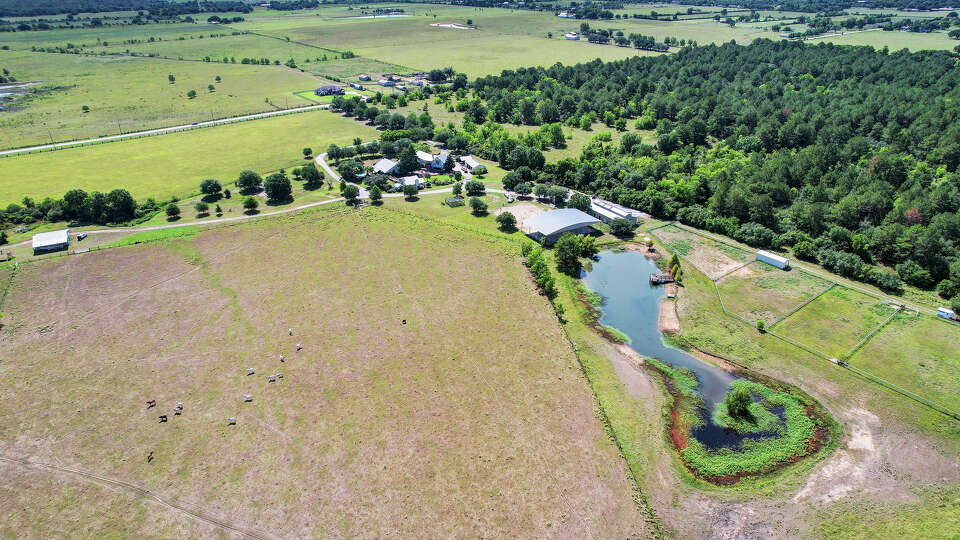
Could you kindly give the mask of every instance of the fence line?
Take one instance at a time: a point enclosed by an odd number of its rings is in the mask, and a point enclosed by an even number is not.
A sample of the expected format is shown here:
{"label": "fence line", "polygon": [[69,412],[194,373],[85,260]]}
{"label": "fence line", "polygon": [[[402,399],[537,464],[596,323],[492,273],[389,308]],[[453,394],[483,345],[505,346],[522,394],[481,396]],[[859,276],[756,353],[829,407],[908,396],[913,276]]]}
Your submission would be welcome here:
{"label": "fence line", "polygon": [[832,281],[826,288],[810,298],[802,302],[780,317],[771,322],[771,327],[772,327],[786,319],[804,307],[836,286],[838,284]]}
{"label": "fence line", "polygon": [[899,314],[905,309],[901,306],[895,310],[893,314],[888,317],[883,321],[874,329],[865,336],[840,357],[846,361],[864,345],[877,333],[886,326]]}
{"label": "fence line", "polygon": [[[950,417],[960,420],[960,413],[954,411],[857,367],[852,366],[845,362],[841,363],[836,359],[825,353],[772,330],[768,330],[764,333],[796,347],[833,364],[848,370],[886,388]],[[726,310],[716,280],[711,278],[694,264],[690,264],[713,282],[722,313],[750,327],[754,326],[750,322],[736,314]],[[881,330],[898,314],[905,310],[907,306],[901,304],[900,309],[892,315],[857,344],[847,355],[852,353],[870,338]],[[814,299],[836,286],[846,286],[831,280],[831,285],[822,292],[793,309],[790,314],[800,310]],[[876,298],[890,302],[889,298],[873,294]],[[811,272],[805,272],[816,277],[823,278]],[[703,236],[716,241],[721,241],[707,236]],[[678,226],[682,230],[688,230],[683,228]],[[784,316],[778,322],[783,321]],[[920,311],[916,310],[919,316]],[[688,231],[699,234],[694,231]]]}

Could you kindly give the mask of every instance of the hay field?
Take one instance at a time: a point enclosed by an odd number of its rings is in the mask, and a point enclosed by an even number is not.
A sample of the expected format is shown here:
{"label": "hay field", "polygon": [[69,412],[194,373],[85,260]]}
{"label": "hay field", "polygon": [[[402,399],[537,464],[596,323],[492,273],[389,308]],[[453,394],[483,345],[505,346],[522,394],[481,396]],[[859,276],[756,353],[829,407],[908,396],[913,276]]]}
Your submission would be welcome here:
{"label": "hay field", "polygon": [[[928,50],[952,50],[957,46],[957,41],[949,38],[946,32],[921,33],[896,31],[871,30],[860,32],[849,32],[845,34],[807,40],[813,43],[822,42],[829,42],[841,45],[864,46],[871,46],[877,49],[888,47],[892,52],[906,48],[911,51]],[[910,17],[915,16],[911,12]]]}
{"label": "hay field", "polygon": [[[16,413],[0,415],[0,455],[50,463],[140,485],[164,499],[241,528],[281,537],[427,536],[596,537],[648,536],[623,464],[594,410],[594,399],[548,303],[536,294],[512,243],[450,229],[437,223],[371,206],[357,213],[342,206],[140,246],[119,248],[23,266],[3,307],[5,327],[0,335],[4,401],[17,403]],[[13,467],[0,466],[0,506],[21,507],[21,489],[33,490],[27,510],[35,531],[64,530],[65,522],[83,524],[82,536],[210,536],[209,525],[155,504],[117,505],[83,480],[44,469],[47,485]],[[175,400],[184,401],[184,414],[158,424],[157,414],[170,414]],[[24,522],[23,510],[3,513],[3,529]],[[64,497],[63,482],[94,498]],[[280,382],[267,383],[267,373],[284,372]],[[456,279],[419,279],[423,275],[445,274]],[[156,399],[158,408],[144,410],[147,399]],[[244,392],[254,394],[253,403],[241,403]],[[236,416],[237,426],[226,426],[227,416]]]}
{"label": "hay field", "polygon": [[762,319],[768,326],[803,302],[824,290],[830,284],[826,280],[798,270],[785,271],[761,262],[752,262],[747,266],[735,271],[716,283],[726,309],[750,321]]}
{"label": "hay field", "polygon": [[[198,192],[200,180],[214,177],[224,183],[233,182],[241,170],[270,171],[304,164],[301,148],[310,146],[317,152],[325,150],[330,143],[349,144],[355,136],[369,140],[377,137],[376,130],[361,123],[322,110],[270,118],[77,148],[0,158],[0,205],[19,201],[26,195],[40,200],[45,196],[60,197],[71,188],[106,191],[121,187],[127,189],[135,198],[179,196]],[[28,185],[16,182],[17,178],[30,178]]]}
{"label": "hay field", "polygon": [[722,243],[693,233],[674,225],[668,225],[651,232],[674,253],[688,261],[711,279],[716,279],[742,266],[754,258],[752,252]]}

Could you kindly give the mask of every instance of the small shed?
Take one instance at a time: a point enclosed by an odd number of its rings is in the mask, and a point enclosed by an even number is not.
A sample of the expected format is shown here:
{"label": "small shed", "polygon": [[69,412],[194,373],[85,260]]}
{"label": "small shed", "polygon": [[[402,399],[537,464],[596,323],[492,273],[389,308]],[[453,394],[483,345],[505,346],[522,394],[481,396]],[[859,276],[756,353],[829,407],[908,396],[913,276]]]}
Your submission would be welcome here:
{"label": "small shed", "polygon": [[789,267],[789,259],[764,250],[757,251],[756,260],[766,263],[781,269],[785,269]]}
{"label": "small shed", "polygon": [[34,255],[58,251],[68,249],[70,240],[69,233],[69,229],[68,229],[35,234],[32,238],[32,246]]}
{"label": "small shed", "polygon": [[350,86],[355,89],[360,91],[364,90],[364,88],[361,84],[355,83],[350,83]]}
{"label": "small shed", "polygon": [[362,74],[358,76],[358,80],[363,81],[370,81],[371,79],[370,75]]}
{"label": "small shed", "polygon": [[954,311],[948,308],[944,307],[939,307],[936,313],[939,317],[950,320],[953,320],[957,317]]}
{"label": "small shed", "polygon": [[565,33],[564,38],[567,40],[576,41],[580,39],[579,34],[576,32],[570,32],[566,34]]}

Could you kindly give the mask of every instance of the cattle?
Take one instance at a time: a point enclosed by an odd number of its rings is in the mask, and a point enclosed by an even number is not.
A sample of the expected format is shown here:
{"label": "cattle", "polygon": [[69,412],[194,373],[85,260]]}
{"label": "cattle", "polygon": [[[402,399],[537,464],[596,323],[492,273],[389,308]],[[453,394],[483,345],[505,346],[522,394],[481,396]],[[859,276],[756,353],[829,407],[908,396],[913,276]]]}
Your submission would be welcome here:
{"label": "cattle", "polygon": [[296,350],[299,351],[302,349],[302,343],[298,342],[296,346]]}
{"label": "cattle", "polygon": [[282,364],[284,362],[284,358],[283,354],[280,354],[279,359]]}
{"label": "cattle", "polygon": [[253,400],[253,396],[249,394],[245,394],[244,393],[243,398],[245,402],[249,402]]}
{"label": "cattle", "polygon": [[159,417],[158,418],[160,423],[162,423],[167,422],[168,417],[166,416],[168,415],[159,415]]}
{"label": "cattle", "polygon": [[277,372],[276,377],[276,378],[280,379],[283,378],[283,374],[281,372]]}
{"label": "cattle", "polygon": [[147,456],[146,460],[148,463],[152,461],[154,455],[154,451],[150,451]]}
{"label": "cattle", "polygon": [[267,377],[268,383],[277,381],[276,380],[276,377],[273,375],[268,375],[268,379]]}
{"label": "cattle", "polygon": [[246,373],[248,375],[252,375],[255,373],[255,369],[251,367],[249,368],[247,368]]}
{"label": "cattle", "polygon": [[234,417],[228,417],[227,421],[228,423],[228,425],[235,425],[236,423],[236,418]]}
{"label": "cattle", "polygon": [[154,400],[148,400],[150,401],[146,401],[146,408],[148,409],[156,406],[156,401]]}

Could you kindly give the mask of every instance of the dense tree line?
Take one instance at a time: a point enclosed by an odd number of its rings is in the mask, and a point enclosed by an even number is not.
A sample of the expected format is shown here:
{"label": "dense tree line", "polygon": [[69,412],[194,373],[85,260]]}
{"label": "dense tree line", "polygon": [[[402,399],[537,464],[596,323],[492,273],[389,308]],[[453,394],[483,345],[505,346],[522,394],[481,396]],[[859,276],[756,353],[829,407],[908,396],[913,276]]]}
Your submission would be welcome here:
{"label": "dense tree line", "polygon": [[465,147],[513,169],[524,160],[502,141],[534,146],[547,137],[510,137],[483,120],[535,124],[549,121],[585,126],[584,117],[632,121],[640,127],[657,130],[657,145],[643,144],[639,133],[626,133],[618,146],[594,139],[579,155],[544,167],[525,163],[534,173],[559,185],[591,192],[628,206],[724,234],[755,246],[778,248],[793,246],[798,257],[815,260],[836,273],[896,290],[901,280],[922,287],[935,287],[947,298],[960,293],[960,216],[960,75],[954,55],[944,51],[896,52],[821,44],[759,40],[748,46],[730,44],[683,49],[674,55],[509,71],[475,81],[476,112],[458,136]]}
{"label": "dense tree line", "polygon": [[26,196],[20,204],[10,203],[0,214],[0,228],[6,228],[13,225],[33,223],[39,221],[63,221],[102,224],[124,223],[157,211],[160,207],[154,199],[150,198],[138,204],[126,189],[115,189],[107,193],[94,192],[89,194],[80,188],[68,191],[61,199],[46,198],[38,202]]}
{"label": "dense tree line", "polygon": [[319,7],[320,3],[318,0],[288,0],[284,1],[271,1],[267,6],[268,9],[275,10],[281,10],[286,11],[293,10],[310,9]]}
{"label": "dense tree line", "polygon": [[[924,10],[931,10],[956,5],[942,0],[867,0],[863,2],[856,0],[740,0],[736,5],[741,8],[760,10],[768,10],[795,11],[812,13],[838,11],[850,8],[870,8],[879,9],[884,8]],[[705,6],[717,6],[716,0],[689,0],[683,4]]]}
{"label": "dense tree line", "polygon": [[96,13],[122,11],[145,11],[155,16],[167,18],[188,14],[207,12],[236,12],[249,13],[253,9],[251,4],[236,0],[204,0],[200,2],[179,2],[164,0],[0,0],[0,16],[23,17],[30,17],[68,13]]}

